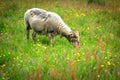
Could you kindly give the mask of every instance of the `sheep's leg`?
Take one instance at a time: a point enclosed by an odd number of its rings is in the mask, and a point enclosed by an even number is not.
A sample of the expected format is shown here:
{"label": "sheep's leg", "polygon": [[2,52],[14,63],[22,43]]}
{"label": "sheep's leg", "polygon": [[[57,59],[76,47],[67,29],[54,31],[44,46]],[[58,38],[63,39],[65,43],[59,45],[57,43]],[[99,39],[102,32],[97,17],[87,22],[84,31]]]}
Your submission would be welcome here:
{"label": "sheep's leg", "polygon": [[30,31],[29,29],[25,30],[27,31],[27,41],[29,39],[29,35]]}
{"label": "sheep's leg", "polygon": [[54,41],[54,38],[52,36],[50,39],[50,45],[52,45]]}
{"label": "sheep's leg", "polygon": [[49,33],[48,36],[50,39],[50,44],[52,47],[53,41],[54,43],[54,38],[53,34]]}
{"label": "sheep's leg", "polygon": [[36,32],[33,31],[32,36],[32,38],[35,44],[36,41]]}
{"label": "sheep's leg", "polygon": [[30,30],[31,28],[30,29],[30,25],[25,19],[26,30],[27,34],[25,35],[27,35],[27,39],[29,39]]}

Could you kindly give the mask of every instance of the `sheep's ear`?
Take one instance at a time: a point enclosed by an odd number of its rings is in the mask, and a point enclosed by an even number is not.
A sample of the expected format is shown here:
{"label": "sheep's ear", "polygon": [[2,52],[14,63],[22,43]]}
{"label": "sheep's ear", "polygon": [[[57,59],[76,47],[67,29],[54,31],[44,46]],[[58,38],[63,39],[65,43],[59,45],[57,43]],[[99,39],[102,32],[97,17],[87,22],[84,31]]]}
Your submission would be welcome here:
{"label": "sheep's ear", "polygon": [[79,35],[79,32],[77,31],[75,31],[75,35]]}

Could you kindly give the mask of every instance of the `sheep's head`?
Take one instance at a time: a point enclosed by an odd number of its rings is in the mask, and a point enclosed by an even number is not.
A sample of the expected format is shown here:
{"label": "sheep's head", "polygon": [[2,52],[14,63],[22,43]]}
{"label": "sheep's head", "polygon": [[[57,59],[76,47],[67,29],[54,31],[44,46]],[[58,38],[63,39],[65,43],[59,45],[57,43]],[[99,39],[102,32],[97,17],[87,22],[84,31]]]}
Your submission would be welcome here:
{"label": "sheep's head", "polygon": [[79,32],[77,31],[73,32],[71,32],[70,36],[69,34],[69,39],[68,40],[72,43],[75,48],[79,48],[80,44],[79,39]]}

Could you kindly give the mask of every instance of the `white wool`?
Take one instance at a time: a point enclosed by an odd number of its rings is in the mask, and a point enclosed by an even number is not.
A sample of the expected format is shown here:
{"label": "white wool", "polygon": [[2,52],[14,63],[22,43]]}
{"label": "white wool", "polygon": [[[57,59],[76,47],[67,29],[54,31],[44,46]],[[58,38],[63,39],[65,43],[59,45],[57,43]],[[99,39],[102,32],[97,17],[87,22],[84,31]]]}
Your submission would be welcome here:
{"label": "white wool", "polygon": [[46,30],[47,27],[49,31],[49,28],[53,28],[54,30],[54,32],[58,32],[59,34],[70,35],[70,34],[72,30],[71,31],[70,27],[67,26],[64,22],[59,15],[53,12],[50,12],[42,9],[36,8],[31,8],[33,9],[28,9],[25,14],[24,17],[25,25],[27,26],[29,24],[31,28],[35,31],[41,31]]}

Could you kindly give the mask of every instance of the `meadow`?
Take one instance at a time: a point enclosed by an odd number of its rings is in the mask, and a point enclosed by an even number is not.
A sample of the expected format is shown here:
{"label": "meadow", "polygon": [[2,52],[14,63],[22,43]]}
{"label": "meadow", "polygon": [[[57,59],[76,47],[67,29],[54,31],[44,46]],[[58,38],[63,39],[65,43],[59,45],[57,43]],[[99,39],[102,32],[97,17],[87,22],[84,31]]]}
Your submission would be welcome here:
{"label": "meadow", "polygon": [[[119,6],[120,2],[119,0],[106,0],[106,3],[104,5],[100,5],[95,3],[87,4],[87,1],[78,0],[51,0],[43,0],[25,0],[27,1],[21,0],[1,0],[0,3],[0,80],[120,80],[120,4]],[[29,40],[26,39],[26,32],[24,22],[24,14],[26,10],[35,7],[36,7],[44,9],[55,12],[60,15],[66,24],[73,30],[77,30],[79,31],[80,39],[80,48],[76,49],[68,42],[66,38],[62,37],[62,39],[59,35],[55,37],[54,45],[50,46],[49,40],[46,36],[42,35],[42,36],[37,35],[37,41],[34,45],[31,35]]]}

